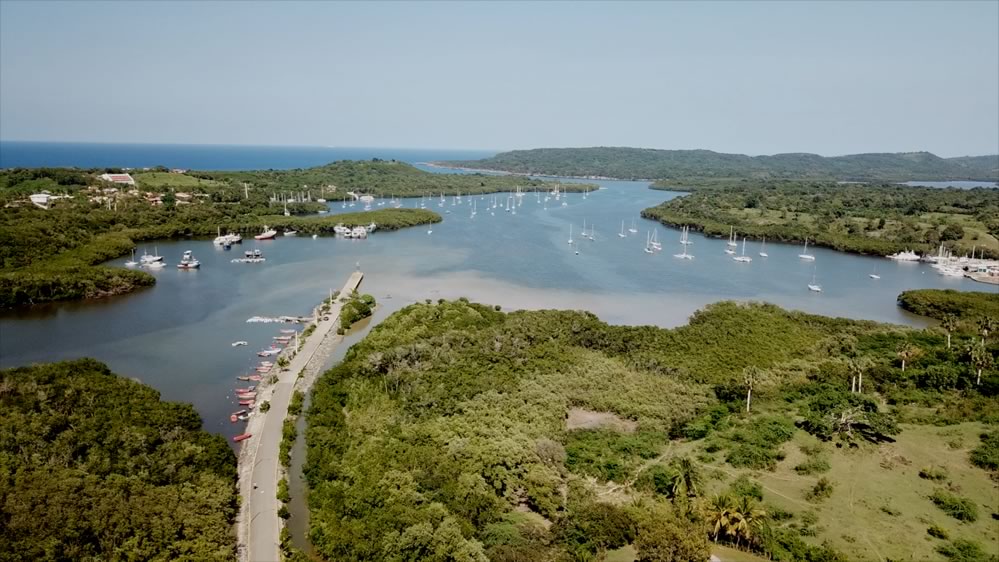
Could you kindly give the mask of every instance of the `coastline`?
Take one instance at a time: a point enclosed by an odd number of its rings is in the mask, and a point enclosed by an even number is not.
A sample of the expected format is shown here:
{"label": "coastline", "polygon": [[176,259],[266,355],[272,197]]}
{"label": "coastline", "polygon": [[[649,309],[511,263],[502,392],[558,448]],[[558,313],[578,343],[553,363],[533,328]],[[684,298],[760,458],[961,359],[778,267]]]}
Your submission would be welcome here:
{"label": "coastline", "polygon": [[435,168],[443,169],[458,170],[467,172],[540,178],[586,180],[617,181],[652,182],[656,180],[640,178],[619,178],[593,175],[589,176],[561,175],[519,172],[480,168],[474,168],[450,165],[442,162],[418,162],[420,164]]}

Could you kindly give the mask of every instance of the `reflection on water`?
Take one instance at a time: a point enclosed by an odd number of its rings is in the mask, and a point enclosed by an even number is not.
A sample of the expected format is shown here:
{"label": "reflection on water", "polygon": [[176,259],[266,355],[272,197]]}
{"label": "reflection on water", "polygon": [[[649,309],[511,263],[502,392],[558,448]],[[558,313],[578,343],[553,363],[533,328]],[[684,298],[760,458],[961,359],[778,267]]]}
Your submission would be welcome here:
{"label": "reflection on water", "polygon": [[[622,220],[629,224],[641,209],[681,194],[646,189],[647,183],[602,181],[603,189],[589,195],[571,194],[565,207],[529,192],[513,214],[505,211],[506,194],[496,197],[501,206],[491,209],[492,196],[464,198],[459,206],[450,197],[442,209],[435,198],[427,207],[445,214],[430,236],[421,228],[376,233],[366,240],[286,238],[263,242],[249,240],[229,253],[213,247],[210,240],[160,241],[157,249],[171,265],[189,248],[202,263],[201,271],[180,271],[171,266],[157,272],[158,285],[128,296],[91,303],[69,303],[13,312],[0,317],[0,363],[3,367],[84,356],[95,356],[123,375],[135,377],[161,390],[163,398],[193,402],[204,418],[206,429],[232,435],[239,432],[227,415],[236,408],[232,392],[236,376],[252,369],[257,359],[253,352],[268,344],[282,325],[245,323],[250,316],[304,315],[333,288],[339,288],[358,263],[366,275],[361,290],[374,294],[381,303],[375,321],[415,300],[464,297],[501,306],[506,310],[550,308],[587,309],[610,323],[674,326],[684,323],[691,313],[709,303],[725,299],[766,301],[814,313],[918,325],[926,321],[905,314],[895,305],[895,297],[904,289],[931,287],[989,290],[989,286],[962,279],[944,278],[927,266],[845,254],[815,247],[816,262],[801,262],[797,246],[767,244],[769,259],[758,257],[759,243],[746,244],[754,262],[740,265],[724,253],[725,241],[691,234],[693,261],[673,258],[681,249],[678,232],[637,218],[638,233],[619,238]],[[261,248],[268,260],[261,264],[232,264],[229,259],[248,248]],[[657,228],[663,251],[654,255],[644,254],[646,232]],[[578,238],[583,220],[595,226],[595,241]],[[820,295],[807,290],[813,274],[825,289]],[[570,223],[580,250],[578,256],[567,243]],[[235,340],[249,340],[250,347],[230,347]],[[876,282],[867,276],[876,268],[882,279]],[[419,199],[404,201],[407,207],[419,206]],[[470,202],[476,202],[477,216],[471,217]],[[339,204],[330,204],[331,212],[343,212]]]}

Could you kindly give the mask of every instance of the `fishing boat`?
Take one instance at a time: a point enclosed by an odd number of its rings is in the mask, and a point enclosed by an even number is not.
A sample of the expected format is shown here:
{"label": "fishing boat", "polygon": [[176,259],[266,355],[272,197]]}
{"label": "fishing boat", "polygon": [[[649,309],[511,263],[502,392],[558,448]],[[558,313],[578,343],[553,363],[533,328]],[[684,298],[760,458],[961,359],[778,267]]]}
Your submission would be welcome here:
{"label": "fishing boat", "polygon": [[260,234],[253,236],[257,240],[270,240],[274,239],[277,234],[276,230],[268,228],[265,224],[264,227],[264,231]]}
{"label": "fishing boat", "polygon": [[813,277],[811,283],[808,284],[808,289],[813,292],[822,292],[822,286],[817,283],[815,273],[813,270]]}
{"label": "fishing boat", "polygon": [[618,236],[622,238],[626,238],[627,235],[625,234],[624,227],[624,220],[622,220],[621,225],[621,229],[619,233],[618,232]]}
{"label": "fishing boat", "polygon": [[730,227],[730,235],[729,239],[727,243],[727,246],[731,247],[735,247],[739,244],[737,244],[734,232],[734,227]]}
{"label": "fishing boat", "polygon": [[236,341],[231,344],[232,347],[247,346],[249,342],[242,340],[238,341]]}
{"label": "fishing boat", "polygon": [[128,267],[134,267],[140,264],[138,263],[140,262],[135,261],[135,254],[134,250],[135,249],[131,250],[131,258],[130,260],[125,262],[124,265]]}
{"label": "fishing boat", "polygon": [[186,250],[183,254],[181,261],[177,264],[177,268],[184,270],[196,269],[200,267],[200,263],[197,259],[193,257],[191,250]]}
{"label": "fishing boat", "polygon": [[808,261],[815,261],[815,256],[807,253],[807,248],[808,240],[806,236],[803,252],[797,256],[801,259]]}
{"label": "fishing boat", "polygon": [[742,247],[742,254],[733,258],[735,262],[744,263],[750,263],[753,259],[750,257],[745,255],[746,238],[744,236]]}
{"label": "fishing boat", "polygon": [[634,218],[631,227],[627,230],[631,233],[634,234],[638,232],[636,225],[635,219]]}
{"label": "fishing boat", "polygon": [[768,253],[766,252],[765,241],[765,237],[764,237],[762,242],[761,249],[758,255],[765,258],[768,257]]}
{"label": "fishing boat", "polygon": [[246,433],[238,435],[236,435],[231,439],[235,442],[239,442],[243,441],[252,437],[252,434]]}

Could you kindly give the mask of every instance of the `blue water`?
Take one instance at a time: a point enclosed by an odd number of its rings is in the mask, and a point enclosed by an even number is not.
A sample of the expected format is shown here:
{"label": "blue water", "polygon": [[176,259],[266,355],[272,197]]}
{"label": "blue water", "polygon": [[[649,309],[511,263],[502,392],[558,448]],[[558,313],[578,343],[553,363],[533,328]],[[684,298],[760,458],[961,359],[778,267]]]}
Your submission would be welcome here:
{"label": "blue water", "polygon": [[0,141],[0,168],[25,167],[75,167],[84,168],[129,167],[138,168],[159,166],[205,170],[285,169],[311,167],[339,160],[392,159],[412,163],[440,160],[477,159],[493,155],[497,151],[464,150],[343,147],[211,145],[78,143]]}

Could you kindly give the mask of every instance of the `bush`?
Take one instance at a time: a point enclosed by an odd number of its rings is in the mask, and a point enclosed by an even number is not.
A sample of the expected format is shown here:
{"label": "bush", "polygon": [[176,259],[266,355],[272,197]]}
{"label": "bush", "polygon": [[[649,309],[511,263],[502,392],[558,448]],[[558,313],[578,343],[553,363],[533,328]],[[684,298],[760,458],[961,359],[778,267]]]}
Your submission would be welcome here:
{"label": "bush", "polygon": [[999,470],[999,430],[988,433],[984,433],[980,436],[982,443],[971,452],[970,459],[974,465],[987,470],[995,471]]}
{"label": "bush", "polygon": [[938,546],[936,550],[950,560],[956,562],[980,562],[988,560],[995,560],[995,556],[989,556],[978,543],[971,541],[962,539],[958,539],[948,544]]}
{"label": "bush", "polygon": [[734,467],[739,468],[766,469],[770,470],[774,468],[778,462],[785,457],[782,452],[771,449],[749,444],[741,444],[732,449],[726,457],[726,461]]}
{"label": "bush", "polygon": [[828,460],[823,457],[814,457],[800,463],[794,467],[795,472],[801,475],[809,475],[823,473],[830,470],[831,466]]}
{"label": "bush", "polygon": [[949,538],[948,532],[944,529],[936,525],[932,525],[927,529],[927,533],[932,537],[945,540]]}
{"label": "bush", "polygon": [[260,405],[260,411],[265,413],[269,411],[270,407],[270,405],[269,401],[263,401]]}
{"label": "bush", "polygon": [[286,505],[282,504],[279,509],[278,512],[279,517],[283,519],[287,519],[290,518],[291,514]]}
{"label": "bush", "polygon": [[752,480],[747,475],[741,475],[730,485],[729,490],[731,495],[739,497],[750,497],[762,502],[763,496],[763,489],[761,484]]}
{"label": "bush", "polygon": [[290,494],[287,479],[283,477],[279,482],[277,487],[276,498],[283,503],[287,503],[290,499]]}
{"label": "bush", "polygon": [[933,481],[942,481],[947,480],[948,476],[946,469],[939,467],[927,467],[919,470],[919,477],[925,479]]}
{"label": "bush", "polygon": [[832,495],[834,488],[833,484],[825,477],[819,479],[813,488],[807,493],[805,497],[808,501],[817,502],[827,499]]}
{"label": "bush", "polygon": [[931,501],[947,514],[960,521],[967,522],[973,522],[977,520],[978,516],[977,507],[971,500],[960,497],[943,490],[939,490],[930,496]]}

